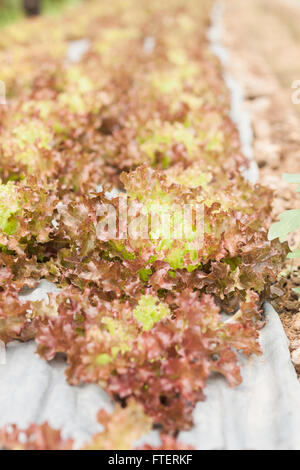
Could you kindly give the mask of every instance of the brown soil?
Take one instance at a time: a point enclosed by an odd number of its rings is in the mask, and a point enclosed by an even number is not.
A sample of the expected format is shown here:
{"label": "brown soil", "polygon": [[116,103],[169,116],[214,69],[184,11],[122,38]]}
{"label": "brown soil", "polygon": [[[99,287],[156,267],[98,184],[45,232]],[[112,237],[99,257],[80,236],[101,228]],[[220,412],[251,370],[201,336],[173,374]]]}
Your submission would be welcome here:
{"label": "brown soil", "polygon": [[[296,192],[296,186],[285,183],[282,179],[282,173],[300,173],[300,106],[292,103],[292,83],[300,78],[300,0],[224,0],[223,27],[224,27],[223,40],[230,52],[230,59],[229,71],[242,87],[253,125],[255,158],[260,169],[260,179],[263,184],[270,186],[275,190],[274,221],[283,210],[300,208],[300,194]],[[272,287],[273,295],[272,302],[279,314],[290,342],[293,363],[300,374],[300,299],[291,289],[300,286],[300,260],[288,261],[277,285]],[[300,233],[296,233],[289,240],[291,248],[300,247]]]}

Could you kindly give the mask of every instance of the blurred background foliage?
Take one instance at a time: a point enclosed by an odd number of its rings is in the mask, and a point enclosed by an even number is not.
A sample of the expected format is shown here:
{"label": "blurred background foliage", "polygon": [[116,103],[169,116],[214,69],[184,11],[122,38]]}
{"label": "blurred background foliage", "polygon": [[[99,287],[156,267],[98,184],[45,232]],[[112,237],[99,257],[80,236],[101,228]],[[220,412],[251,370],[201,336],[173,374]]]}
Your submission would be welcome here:
{"label": "blurred background foliage", "polygon": [[[24,15],[24,0],[0,0],[0,27],[6,24],[16,20]],[[59,12],[62,7],[73,4],[77,3],[81,0],[39,0],[41,11],[41,13],[48,13],[53,14]]]}

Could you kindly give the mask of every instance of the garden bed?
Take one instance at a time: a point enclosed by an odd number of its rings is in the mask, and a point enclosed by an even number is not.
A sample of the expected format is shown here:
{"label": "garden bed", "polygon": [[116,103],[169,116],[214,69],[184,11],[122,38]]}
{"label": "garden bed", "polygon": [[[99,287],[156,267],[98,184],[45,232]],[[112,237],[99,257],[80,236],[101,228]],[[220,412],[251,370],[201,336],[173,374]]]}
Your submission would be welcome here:
{"label": "garden bed", "polygon": [[[298,385],[290,363],[284,334],[276,315],[268,306],[266,317],[261,307],[284,264],[287,246],[267,239],[271,216],[272,191],[256,184],[257,168],[251,157],[251,131],[247,114],[241,113],[242,96],[234,80],[224,71],[213,53],[224,59],[224,50],[218,40],[216,22],[207,40],[212,1],[196,2],[169,1],[167,9],[155,1],[146,6],[133,0],[103,6],[95,2],[65,14],[60,20],[41,19],[23,24],[23,29],[9,28],[4,36],[0,57],[9,98],[3,113],[1,174],[4,205],[1,228],[3,282],[0,338],[8,344],[8,364],[2,368],[1,398],[7,413],[1,417],[3,424],[13,421],[22,426],[47,419],[53,427],[61,426],[65,434],[95,449],[120,449],[146,445],[136,441],[151,430],[152,443],[167,448],[228,448],[299,447],[296,439],[286,441],[276,425],[285,421],[290,432],[298,434],[297,419],[290,418],[291,398],[297,397]],[[190,248],[195,239],[189,231],[189,240],[166,237],[161,228],[145,240],[100,236],[98,229],[103,217],[98,208],[109,205],[119,210],[120,196],[126,194],[130,203],[136,204],[134,214],[167,213],[173,205],[202,204],[204,217],[203,245]],[[60,291],[45,302],[26,296],[26,291],[42,282],[45,290],[45,278]],[[249,393],[253,396],[253,407],[272,405],[256,422],[251,420]],[[97,407],[113,412],[111,419],[102,413],[99,418],[106,430],[91,437],[98,430],[95,417]],[[71,441],[63,441],[53,432],[53,442],[44,442],[45,447],[72,447]],[[7,429],[0,436],[4,448],[18,446]],[[22,369],[24,390],[9,394]],[[50,49],[45,31],[54,21],[56,34]],[[286,389],[278,379],[278,366],[284,367]],[[35,338],[40,357],[33,356],[34,343],[18,344]],[[27,433],[33,437],[43,429],[32,426]],[[19,412],[28,401],[32,392],[33,406]],[[71,387],[61,380],[67,359],[66,375]],[[127,435],[117,433],[120,421]],[[217,375],[224,375],[232,390]],[[42,65],[38,70],[32,66],[38,61]],[[109,397],[117,403],[114,412]],[[283,406],[275,407],[278,396]],[[278,348],[272,349],[273,336]],[[235,399],[237,407],[228,406]],[[174,437],[181,431],[179,442]]]}

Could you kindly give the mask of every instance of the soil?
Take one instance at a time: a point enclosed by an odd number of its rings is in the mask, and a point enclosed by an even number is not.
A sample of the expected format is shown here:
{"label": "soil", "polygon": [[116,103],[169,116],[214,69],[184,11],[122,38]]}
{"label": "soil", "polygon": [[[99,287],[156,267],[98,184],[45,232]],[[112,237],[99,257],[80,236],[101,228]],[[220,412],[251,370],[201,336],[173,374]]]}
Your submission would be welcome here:
{"label": "soil", "polygon": [[[300,105],[293,104],[292,95],[295,90],[292,87],[293,82],[300,79],[300,0],[223,0],[223,41],[230,53],[229,73],[238,81],[243,90],[246,104],[252,120],[254,155],[260,169],[260,182],[275,189],[273,216],[275,221],[283,210],[300,208],[300,193],[296,193],[297,186],[282,181],[282,173],[300,173]],[[300,378],[300,298],[292,289],[300,286],[300,260],[288,260],[277,284],[272,287],[272,303],[279,314],[289,340],[292,359]],[[291,248],[300,247],[300,231],[290,237],[289,242]]]}

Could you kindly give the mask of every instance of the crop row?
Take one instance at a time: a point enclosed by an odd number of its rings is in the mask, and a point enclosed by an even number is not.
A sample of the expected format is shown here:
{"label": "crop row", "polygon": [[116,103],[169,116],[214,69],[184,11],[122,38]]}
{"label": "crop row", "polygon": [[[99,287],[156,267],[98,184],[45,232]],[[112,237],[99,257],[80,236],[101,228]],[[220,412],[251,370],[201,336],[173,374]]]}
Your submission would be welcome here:
{"label": "crop row", "polygon": [[[0,69],[7,88],[8,104],[1,108],[0,210],[1,276],[3,289],[0,300],[0,337],[3,341],[36,339],[40,356],[50,361],[58,353],[65,353],[68,362],[67,377],[70,384],[98,383],[123,406],[133,399],[141,404],[155,426],[170,434],[192,426],[192,412],[196,402],[204,398],[203,390],[207,379],[212,373],[222,373],[232,387],[241,381],[237,351],[259,354],[258,332],[263,323],[261,307],[286,255],[286,246],[267,238],[271,214],[272,192],[266,188],[248,183],[242,175],[248,163],[240,150],[238,133],[229,116],[230,102],[219,64],[211,52],[206,37],[211,1],[118,0],[113,2],[90,2],[67,12],[59,19],[43,18],[7,28],[0,41]],[[126,196],[126,203],[135,210],[126,214],[128,224],[154,213],[161,221],[175,206],[182,210],[187,206],[202,207],[203,237],[201,245],[192,247],[193,231],[188,240],[168,235],[161,227],[145,238],[121,237],[120,205]],[[62,287],[61,293],[46,302],[21,303],[17,293],[24,286],[34,287],[42,277]],[[99,225],[106,219],[99,208],[110,206],[116,216],[117,231],[110,238],[99,234]],[[80,61],[67,59],[70,42],[84,39],[88,47]],[[224,322],[221,315],[224,311],[235,316]],[[118,188],[118,197],[108,197],[108,191]],[[175,218],[171,216],[171,228],[175,228]]]}

